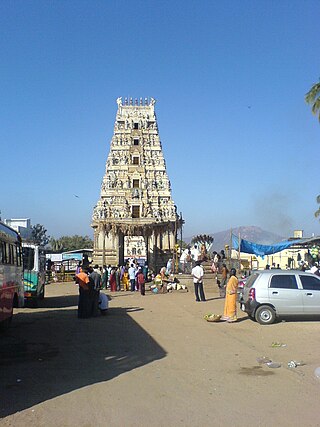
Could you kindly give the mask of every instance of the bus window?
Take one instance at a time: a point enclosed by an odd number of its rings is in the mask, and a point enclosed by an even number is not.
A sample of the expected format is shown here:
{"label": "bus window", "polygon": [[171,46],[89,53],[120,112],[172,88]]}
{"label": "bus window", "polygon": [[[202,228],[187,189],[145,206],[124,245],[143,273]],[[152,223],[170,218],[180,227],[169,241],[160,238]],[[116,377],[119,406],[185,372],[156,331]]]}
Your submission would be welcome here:
{"label": "bus window", "polygon": [[17,251],[16,247],[12,247],[13,257],[13,263],[14,265],[18,265],[17,260]]}
{"label": "bus window", "polygon": [[35,250],[32,248],[27,247],[23,247],[23,266],[24,270],[33,270],[34,268],[34,260]]}
{"label": "bus window", "polygon": [[12,244],[8,244],[9,252],[9,257],[8,262],[10,265],[14,265],[13,258],[13,246]]}
{"label": "bus window", "polygon": [[17,264],[19,266],[23,265],[22,264],[21,253],[21,247],[16,247]]}

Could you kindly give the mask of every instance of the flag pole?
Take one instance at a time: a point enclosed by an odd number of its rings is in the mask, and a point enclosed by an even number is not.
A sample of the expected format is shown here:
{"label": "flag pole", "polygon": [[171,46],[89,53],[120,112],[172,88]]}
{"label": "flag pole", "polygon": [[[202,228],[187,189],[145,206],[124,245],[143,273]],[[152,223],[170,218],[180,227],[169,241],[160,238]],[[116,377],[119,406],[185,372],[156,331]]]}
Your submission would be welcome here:
{"label": "flag pole", "polygon": [[238,241],[238,247],[239,263],[239,272],[240,274],[241,266],[241,252],[240,248],[241,244],[241,237],[240,230],[239,228]]}

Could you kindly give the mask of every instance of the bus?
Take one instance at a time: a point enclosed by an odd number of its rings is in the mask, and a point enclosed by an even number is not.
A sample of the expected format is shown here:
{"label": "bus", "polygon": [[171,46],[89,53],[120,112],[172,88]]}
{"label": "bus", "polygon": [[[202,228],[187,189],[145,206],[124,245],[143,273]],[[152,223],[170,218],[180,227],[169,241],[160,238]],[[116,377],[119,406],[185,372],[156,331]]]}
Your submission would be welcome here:
{"label": "bus", "polygon": [[24,290],[24,294],[25,300],[29,300],[35,302],[44,298],[45,294],[46,272],[46,254],[44,248],[35,244],[22,242],[23,264],[23,272]]}
{"label": "bus", "polygon": [[23,269],[22,262],[22,249],[21,238],[17,231],[0,221],[0,326],[4,328],[9,325],[12,319],[14,307],[23,307],[24,303]]}

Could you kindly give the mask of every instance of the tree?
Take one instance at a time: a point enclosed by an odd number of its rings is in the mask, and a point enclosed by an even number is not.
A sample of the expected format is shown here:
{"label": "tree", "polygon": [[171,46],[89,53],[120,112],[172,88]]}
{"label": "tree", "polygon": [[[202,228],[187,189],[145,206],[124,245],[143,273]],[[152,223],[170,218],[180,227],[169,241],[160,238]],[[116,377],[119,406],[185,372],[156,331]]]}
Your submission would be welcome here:
{"label": "tree", "polygon": [[[311,88],[309,92],[305,95],[305,101],[310,105],[312,105],[312,112],[314,115],[318,115],[318,119],[320,123],[320,81],[319,83],[315,83]],[[315,216],[316,218],[320,216],[320,206],[316,212],[315,211]],[[317,198],[317,203],[320,204],[320,195],[318,195]]]}
{"label": "tree", "polygon": [[45,246],[49,241],[50,236],[47,236],[47,231],[44,227],[44,226],[40,224],[36,224],[36,225],[32,227],[32,231],[31,238],[32,242],[38,245],[40,245]]}
{"label": "tree", "polygon": [[63,247],[60,241],[55,239],[56,238],[51,238],[49,241],[50,246],[53,251],[58,252],[63,250]]}
{"label": "tree", "polygon": [[[320,206],[315,213],[316,214],[314,214],[316,218],[320,217]],[[318,195],[317,198],[317,203],[320,204],[320,195]],[[319,219],[320,221],[320,218]]]}
{"label": "tree", "polygon": [[81,249],[89,249],[93,248],[93,241],[90,237],[86,236],[83,236],[75,235],[73,236],[63,236],[58,239],[51,239],[50,242],[51,248],[56,251],[69,251]]}
{"label": "tree", "polygon": [[308,104],[312,106],[312,112],[314,115],[318,115],[318,119],[320,123],[320,81],[319,83],[315,83],[311,88],[309,92],[305,95],[305,100]]}
{"label": "tree", "polygon": [[178,241],[177,239],[177,244],[178,244],[180,248],[185,249],[188,247],[187,243],[180,239]]}

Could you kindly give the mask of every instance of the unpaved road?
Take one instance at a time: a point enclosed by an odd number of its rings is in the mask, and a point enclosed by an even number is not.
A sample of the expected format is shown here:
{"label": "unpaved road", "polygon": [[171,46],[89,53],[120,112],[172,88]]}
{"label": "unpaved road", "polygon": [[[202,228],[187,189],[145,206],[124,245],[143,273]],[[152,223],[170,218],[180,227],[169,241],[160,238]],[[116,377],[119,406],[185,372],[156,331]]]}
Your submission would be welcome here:
{"label": "unpaved road", "polygon": [[[288,321],[269,326],[261,326],[242,315],[238,324],[208,323],[202,317],[207,312],[221,313],[223,305],[213,285],[206,284],[207,303],[195,303],[192,292],[176,292],[164,295],[120,293],[115,294],[110,304],[109,316],[89,319],[76,319],[77,287],[73,283],[48,285],[46,298],[38,308],[23,308],[15,314],[12,326],[0,339],[0,426],[56,426],[167,426],[320,426],[320,381],[314,377],[314,369],[320,365],[320,321]],[[282,368],[274,369],[258,364],[256,358],[266,356],[282,364]],[[292,359],[305,362],[306,366],[288,370],[287,363]],[[272,341],[286,343],[284,348],[271,348]]]}

